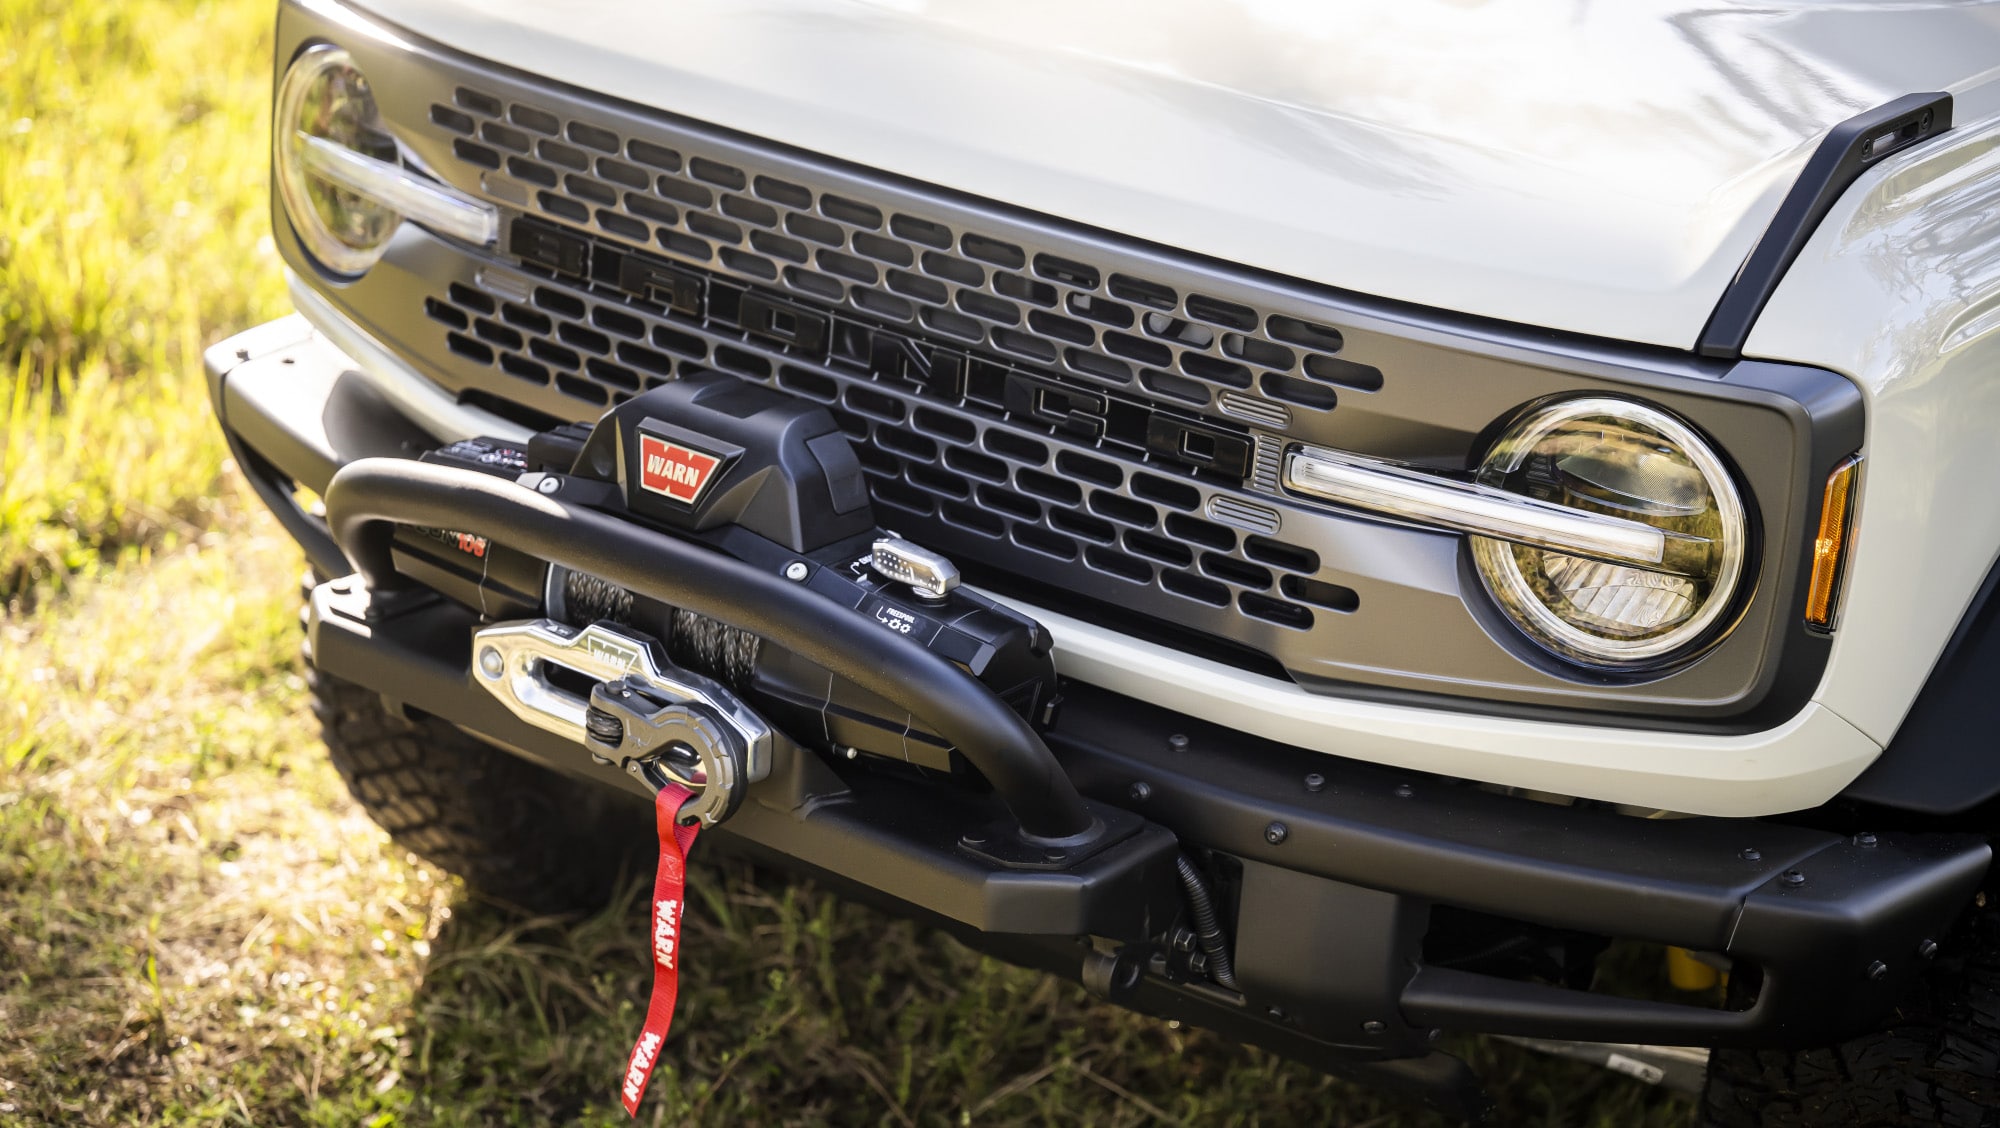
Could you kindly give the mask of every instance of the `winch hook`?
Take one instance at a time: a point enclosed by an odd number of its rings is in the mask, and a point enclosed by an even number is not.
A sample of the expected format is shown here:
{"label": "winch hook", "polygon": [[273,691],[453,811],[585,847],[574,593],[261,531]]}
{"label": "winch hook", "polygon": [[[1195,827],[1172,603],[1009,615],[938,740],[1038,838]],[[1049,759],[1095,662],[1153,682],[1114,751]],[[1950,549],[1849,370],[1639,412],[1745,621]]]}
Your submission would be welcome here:
{"label": "winch hook", "polygon": [[700,702],[675,698],[639,676],[628,676],[594,686],[585,720],[585,745],[598,762],[618,765],[656,793],[675,783],[692,794],[680,810],[680,821],[716,825],[739,808],[749,780],[749,748],[742,736],[722,714]]}

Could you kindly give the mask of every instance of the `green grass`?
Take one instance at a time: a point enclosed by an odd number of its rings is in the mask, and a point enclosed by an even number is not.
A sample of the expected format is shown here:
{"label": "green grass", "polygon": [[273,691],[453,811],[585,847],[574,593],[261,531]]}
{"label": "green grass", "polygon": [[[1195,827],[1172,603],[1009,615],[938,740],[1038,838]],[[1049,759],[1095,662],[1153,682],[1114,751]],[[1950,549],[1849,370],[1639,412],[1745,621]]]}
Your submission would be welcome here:
{"label": "green grass", "polygon": [[[273,1125],[622,1124],[615,1088],[647,994],[642,894],[586,921],[527,920],[471,898],[459,883],[398,850],[352,805],[319,748],[297,668],[297,555],[230,468],[203,401],[199,349],[283,307],[263,224],[268,2],[139,0],[119,6],[0,0],[0,480],[0,820],[0,1125],[256,1124]],[[773,877],[696,860],[681,1013],[641,1121],[651,1124],[1428,1124],[1432,1119],[1301,1067],[1098,1004],[1076,988],[979,958],[942,936]],[[1688,1106],[1613,1075],[1473,1040],[1457,1045],[1488,1071],[1508,1124],[1683,1125]]]}
{"label": "green grass", "polygon": [[0,0],[0,602],[98,565],[138,546],[185,541],[210,525],[225,452],[204,404],[198,354],[205,345],[237,328],[284,312],[283,288],[270,240],[264,190],[272,5],[266,0],[74,4],[56,0]]}

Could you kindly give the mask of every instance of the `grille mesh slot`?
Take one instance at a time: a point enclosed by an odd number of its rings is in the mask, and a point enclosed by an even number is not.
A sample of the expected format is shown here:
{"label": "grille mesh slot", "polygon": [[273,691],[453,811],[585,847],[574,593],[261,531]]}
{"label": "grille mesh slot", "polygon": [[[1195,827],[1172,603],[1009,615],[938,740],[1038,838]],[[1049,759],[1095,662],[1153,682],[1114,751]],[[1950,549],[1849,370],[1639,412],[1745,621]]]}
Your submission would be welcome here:
{"label": "grille mesh slot", "polygon": [[871,204],[709,155],[670,147],[461,86],[452,105],[431,105],[427,122],[449,137],[458,158],[512,180],[528,211],[655,254],[925,330],[964,344],[1108,384],[1141,389],[1149,398],[1269,425],[1289,414],[1332,412],[1341,396],[1380,390],[1381,370],[1338,356],[1345,339],[1338,327],[1278,314],[1032,248],[995,236]]}
{"label": "grille mesh slot", "polygon": [[1264,535],[1246,534],[1206,516],[1204,490],[1132,452],[1078,449],[1062,437],[1009,417],[999,394],[970,383],[960,402],[949,402],[866,371],[789,362],[725,326],[695,322],[633,301],[616,291],[546,279],[533,283],[524,301],[512,301],[458,282],[425,300],[422,308],[457,365],[484,365],[500,375],[485,384],[505,397],[506,381],[559,391],[593,406],[607,406],[689,372],[722,372],[775,386],[828,407],[855,445],[884,524],[942,550],[1205,633],[1241,640],[1246,619],[1295,631],[1321,627],[1328,611],[1349,612],[1359,604],[1354,591],[1323,578],[1317,553]]}

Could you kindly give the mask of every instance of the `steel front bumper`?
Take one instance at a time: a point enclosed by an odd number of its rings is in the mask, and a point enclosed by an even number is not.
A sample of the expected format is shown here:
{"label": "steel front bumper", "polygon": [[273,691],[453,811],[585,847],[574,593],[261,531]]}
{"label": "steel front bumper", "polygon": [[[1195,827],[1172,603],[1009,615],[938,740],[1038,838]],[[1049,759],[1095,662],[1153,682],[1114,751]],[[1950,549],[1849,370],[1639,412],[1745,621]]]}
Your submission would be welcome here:
{"label": "steel front bumper", "polygon": [[[1428,1049],[1434,1028],[1584,1040],[1746,1046],[1821,1043],[1878,1022],[1915,975],[1923,943],[1941,936],[1984,875],[1991,851],[1976,835],[1883,835],[1864,842],[1780,822],[1717,818],[1650,820],[1506,797],[1437,776],[1374,766],[1272,742],[1073,680],[1047,746],[1094,811],[1130,826],[1113,846],[1036,868],[998,864],[960,848],[965,830],[995,817],[992,799],[828,766],[809,754],[779,767],[720,831],[751,853],[921,914],[1006,957],[1075,977],[1133,1008],[1203,1024],[1336,1070],[1370,1058],[1377,1075],[1437,1094],[1463,1090],[1463,1076]],[[215,405],[245,475],[324,575],[353,571],[323,522],[298,504],[298,487],[321,491],[338,468],[363,456],[414,456],[435,438],[300,321],[288,318],[217,346],[207,357]],[[635,781],[510,713],[470,677],[472,613],[439,600],[385,609],[352,577],[316,590],[311,607],[311,659],[322,669],[455,724],[517,754],[627,790]],[[1624,999],[1434,966],[1423,952],[1438,907],[1611,938],[1644,940],[1722,954],[1763,974],[1755,1005],[1735,1011]],[[1178,903],[1170,871],[1182,846],[1215,851],[1239,877],[1232,928],[1241,994],[1146,971],[1149,941],[1170,923]],[[1064,672],[1091,677],[1087,662]]]}

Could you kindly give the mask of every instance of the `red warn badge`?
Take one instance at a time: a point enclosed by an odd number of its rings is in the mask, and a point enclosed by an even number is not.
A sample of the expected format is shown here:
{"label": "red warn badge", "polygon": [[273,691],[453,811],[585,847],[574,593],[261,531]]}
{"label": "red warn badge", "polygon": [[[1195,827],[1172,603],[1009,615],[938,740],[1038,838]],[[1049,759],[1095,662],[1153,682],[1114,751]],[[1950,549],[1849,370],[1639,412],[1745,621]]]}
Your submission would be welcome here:
{"label": "red warn badge", "polygon": [[642,433],[640,437],[641,484],[643,488],[691,506],[701,497],[721,462],[720,458]]}

